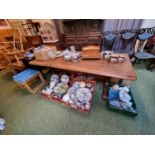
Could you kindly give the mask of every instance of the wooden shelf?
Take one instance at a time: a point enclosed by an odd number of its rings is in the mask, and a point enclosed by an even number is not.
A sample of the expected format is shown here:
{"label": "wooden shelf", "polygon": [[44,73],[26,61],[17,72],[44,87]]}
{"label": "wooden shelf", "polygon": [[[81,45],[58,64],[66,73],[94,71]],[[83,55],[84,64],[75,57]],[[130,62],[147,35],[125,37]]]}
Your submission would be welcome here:
{"label": "wooden shelf", "polygon": [[73,19],[75,20],[69,19],[68,21],[68,19],[63,22],[64,32],[64,40],[66,47],[70,46],[71,45],[76,45],[76,49],[79,50],[81,50],[83,46],[88,45],[99,45],[100,47],[101,41],[101,36],[103,20],[97,19]]}

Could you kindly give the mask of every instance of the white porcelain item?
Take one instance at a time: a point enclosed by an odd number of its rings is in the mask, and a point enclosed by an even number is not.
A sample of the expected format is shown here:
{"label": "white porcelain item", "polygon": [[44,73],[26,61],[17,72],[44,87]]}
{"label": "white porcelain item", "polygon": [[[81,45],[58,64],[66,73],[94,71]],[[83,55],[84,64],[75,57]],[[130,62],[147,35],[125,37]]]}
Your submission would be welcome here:
{"label": "white porcelain item", "polygon": [[5,124],[6,123],[5,119],[1,118],[0,119],[0,124]]}
{"label": "white porcelain item", "polygon": [[5,125],[4,124],[0,124],[0,131],[4,130],[5,129]]}
{"label": "white porcelain item", "polygon": [[69,94],[67,94],[63,96],[63,101],[65,102],[69,102],[70,98]]}

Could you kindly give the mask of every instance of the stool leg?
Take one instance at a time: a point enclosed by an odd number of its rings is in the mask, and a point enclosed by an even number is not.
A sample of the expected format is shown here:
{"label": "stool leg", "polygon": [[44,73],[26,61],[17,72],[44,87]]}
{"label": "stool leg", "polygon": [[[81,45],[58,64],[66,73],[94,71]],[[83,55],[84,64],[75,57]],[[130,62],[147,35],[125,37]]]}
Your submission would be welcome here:
{"label": "stool leg", "polygon": [[[32,93],[36,93],[46,82],[43,77],[41,73],[38,74],[39,79],[40,77],[41,83],[32,90],[31,88],[31,91]],[[27,86],[27,88],[28,88],[28,87]]]}
{"label": "stool leg", "polygon": [[22,84],[24,85],[24,89],[25,88],[31,93],[33,94],[37,91],[32,90],[27,83]]}
{"label": "stool leg", "polygon": [[39,73],[39,77],[41,80],[44,85],[46,82],[43,77],[41,73]]}

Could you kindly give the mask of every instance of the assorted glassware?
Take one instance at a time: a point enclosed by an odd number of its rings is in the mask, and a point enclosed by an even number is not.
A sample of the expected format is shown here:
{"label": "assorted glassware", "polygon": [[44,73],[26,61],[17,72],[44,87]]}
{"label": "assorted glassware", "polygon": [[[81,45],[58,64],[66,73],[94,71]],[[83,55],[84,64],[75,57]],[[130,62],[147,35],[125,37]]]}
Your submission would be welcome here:
{"label": "assorted glassware", "polygon": [[68,61],[77,62],[81,57],[81,53],[77,51],[76,52],[75,46],[70,46],[70,49],[67,49],[63,51],[63,54],[64,60]]}
{"label": "assorted glassware", "polygon": [[121,63],[125,62],[125,57],[122,55],[115,54],[114,52],[110,51],[105,51],[101,52],[101,57],[105,60],[112,63]]}

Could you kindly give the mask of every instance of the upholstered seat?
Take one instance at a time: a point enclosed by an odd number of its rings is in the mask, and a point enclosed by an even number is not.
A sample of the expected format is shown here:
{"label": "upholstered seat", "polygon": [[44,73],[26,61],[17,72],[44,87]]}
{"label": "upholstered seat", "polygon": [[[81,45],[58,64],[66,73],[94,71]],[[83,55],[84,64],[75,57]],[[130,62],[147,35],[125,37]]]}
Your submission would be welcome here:
{"label": "upholstered seat", "polygon": [[130,55],[129,56],[133,54],[133,51],[126,49],[122,50],[114,51],[117,53],[126,54]]}
{"label": "upholstered seat", "polygon": [[138,38],[142,41],[146,40],[152,37],[154,35],[151,33],[145,32],[143,33],[138,35]]}
{"label": "upholstered seat", "polygon": [[31,78],[39,73],[39,71],[32,69],[27,69],[13,76],[13,79],[18,82],[22,83],[25,82]]}
{"label": "upholstered seat", "polygon": [[135,55],[136,58],[139,59],[150,59],[155,58],[155,55],[151,54],[147,52],[143,52],[145,51],[141,52],[137,52]]}
{"label": "upholstered seat", "polygon": [[[27,69],[13,76],[13,80],[22,88],[23,88],[27,89],[30,93],[34,93],[38,91],[45,83],[45,81],[43,77],[39,71],[37,70],[31,69]],[[41,83],[34,88],[33,89],[30,87],[30,83],[31,84],[35,81],[33,80],[38,80],[38,78],[40,79]]]}

